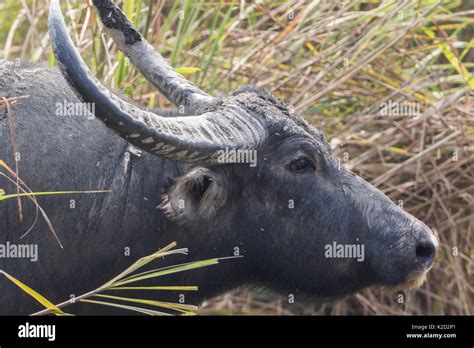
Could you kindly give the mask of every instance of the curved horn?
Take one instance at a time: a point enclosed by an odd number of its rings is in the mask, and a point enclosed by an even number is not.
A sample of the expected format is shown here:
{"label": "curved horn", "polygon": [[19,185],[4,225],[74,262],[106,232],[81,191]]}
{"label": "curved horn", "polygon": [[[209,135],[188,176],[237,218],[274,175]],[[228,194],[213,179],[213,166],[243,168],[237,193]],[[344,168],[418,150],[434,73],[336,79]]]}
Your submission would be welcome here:
{"label": "curved horn", "polygon": [[123,100],[108,90],[93,76],[70,39],[59,5],[59,0],[51,0],[49,15],[49,31],[55,55],[62,73],[81,99],[87,102],[95,104],[97,117],[121,136],[134,145],[146,151],[169,159],[190,162],[217,163],[217,158],[220,150],[227,148],[233,149],[244,148],[256,148],[266,139],[267,133],[264,121],[253,115],[236,103],[224,100],[218,110],[204,113],[198,116],[176,117],[163,117],[141,109],[134,105]]}
{"label": "curved horn", "polygon": [[198,88],[175,71],[164,59],[142,36],[134,27],[126,17],[119,7],[112,0],[94,0],[93,3],[99,13],[102,22],[106,28],[109,34],[142,75],[162,93],[176,106],[183,105],[188,113],[194,114],[197,109],[210,103],[214,99]]}

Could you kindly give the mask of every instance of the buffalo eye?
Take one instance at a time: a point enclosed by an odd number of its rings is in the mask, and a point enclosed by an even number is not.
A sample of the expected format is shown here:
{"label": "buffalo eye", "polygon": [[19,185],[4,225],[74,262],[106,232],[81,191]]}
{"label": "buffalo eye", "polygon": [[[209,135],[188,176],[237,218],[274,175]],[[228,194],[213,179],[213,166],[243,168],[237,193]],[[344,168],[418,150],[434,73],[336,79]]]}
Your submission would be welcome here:
{"label": "buffalo eye", "polygon": [[299,158],[290,163],[290,169],[292,172],[300,174],[315,170],[315,167],[311,161],[306,158]]}

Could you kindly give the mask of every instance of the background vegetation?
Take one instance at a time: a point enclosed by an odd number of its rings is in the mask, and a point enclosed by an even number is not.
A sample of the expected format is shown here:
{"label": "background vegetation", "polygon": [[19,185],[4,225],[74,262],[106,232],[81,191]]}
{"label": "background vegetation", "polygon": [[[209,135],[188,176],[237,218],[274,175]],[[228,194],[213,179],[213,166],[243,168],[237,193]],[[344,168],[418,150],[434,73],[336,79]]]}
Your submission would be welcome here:
{"label": "background vegetation", "polygon": [[[205,90],[214,95],[224,94],[241,85],[252,84],[265,88],[289,103],[310,122],[324,131],[340,161],[383,190],[389,197],[429,225],[437,235],[441,244],[436,263],[426,283],[419,289],[401,293],[378,289],[369,289],[340,301],[313,304],[289,303],[286,298],[248,290],[238,290],[206,303],[202,313],[297,314],[472,314],[474,309],[472,272],[474,213],[474,38],[474,1],[408,0],[400,1],[320,1],[290,0],[286,1],[204,0],[162,1],[156,0],[123,0],[126,13],[163,56]],[[143,106],[168,106],[167,102],[131,66],[103,30],[91,8],[90,1],[64,0],[64,7],[73,39],[88,64],[107,84],[124,92]],[[54,63],[47,31],[47,0],[0,0],[0,59]],[[420,115],[413,114],[397,117],[380,113],[383,104],[390,102],[415,104],[420,110]]]}

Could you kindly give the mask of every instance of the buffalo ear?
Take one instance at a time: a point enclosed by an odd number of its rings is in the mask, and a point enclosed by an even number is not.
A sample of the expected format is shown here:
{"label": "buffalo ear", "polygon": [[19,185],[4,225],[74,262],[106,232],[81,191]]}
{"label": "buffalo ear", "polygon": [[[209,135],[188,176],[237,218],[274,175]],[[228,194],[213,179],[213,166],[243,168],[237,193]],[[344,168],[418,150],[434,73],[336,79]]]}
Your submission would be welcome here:
{"label": "buffalo ear", "polygon": [[176,221],[181,224],[186,224],[208,220],[223,206],[227,198],[226,181],[224,173],[211,170],[204,167],[198,167],[192,169],[173,184],[168,191],[159,207],[166,213],[169,218]]}

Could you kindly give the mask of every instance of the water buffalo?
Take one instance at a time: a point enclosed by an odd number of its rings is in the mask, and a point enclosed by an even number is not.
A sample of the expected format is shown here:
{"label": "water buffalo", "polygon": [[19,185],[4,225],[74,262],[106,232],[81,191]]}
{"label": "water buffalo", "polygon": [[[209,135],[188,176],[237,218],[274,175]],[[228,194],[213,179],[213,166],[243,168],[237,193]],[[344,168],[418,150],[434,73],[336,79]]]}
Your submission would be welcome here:
{"label": "water buffalo", "polygon": [[[0,62],[0,97],[30,96],[11,111],[16,129],[16,148],[11,138],[11,124],[5,110],[0,113],[0,158],[14,169],[13,151],[17,151],[20,177],[33,191],[48,191],[104,189],[112,192],[101,194],[37,197],[50,219],[64,248],[59,247],[46,222],[40,218],[25,238],[20,238],[34,218],[36,209],[31,200],[23,199],[24,221],[20,223],[17,202],[13,199],[0,202],[0,245],[38,245],[37,260],[1,257],[0,268],[17,277],[53,301],[58,302],[93,289],[120,272],[135,260],[175,240],[190,249],[190,255],[182,258],[182,262],[239,253],[242,258],[223,261],[216,267],[182,273],[167,281],[171,284],[199,285],[199,291],[188,296],[186,301],[195,303],[238,286],[254,284],[272,289],[285,295],[302,294],[320,298],[341,297],[371,285],[420,285],[433,262],[438,243],[427,226],[398,207],[380,191],[339,164],[323,134],[266,91],[253,87],[242,87],[221,98],[215,98],[205,93],[176,72],[136,30],[111,0],[97,0],[93,2],[107,31],[138,70],[175,105],[177,109],[153,112],[139,107],[103,86],[90,72],[68,35],[58,0],[53,0],[50,5],[49,22],[50,37],[60,70]],[[0,281],[0,314],[26,314],[42,308],[7,280]],[[92,105],[95,118],[68,115],[61,111],[67,103]],[[2,175],[0,185],[7,193],[16,192],[15,185]],[[98,313],[98,306],[83,306],[83,313]]]}

